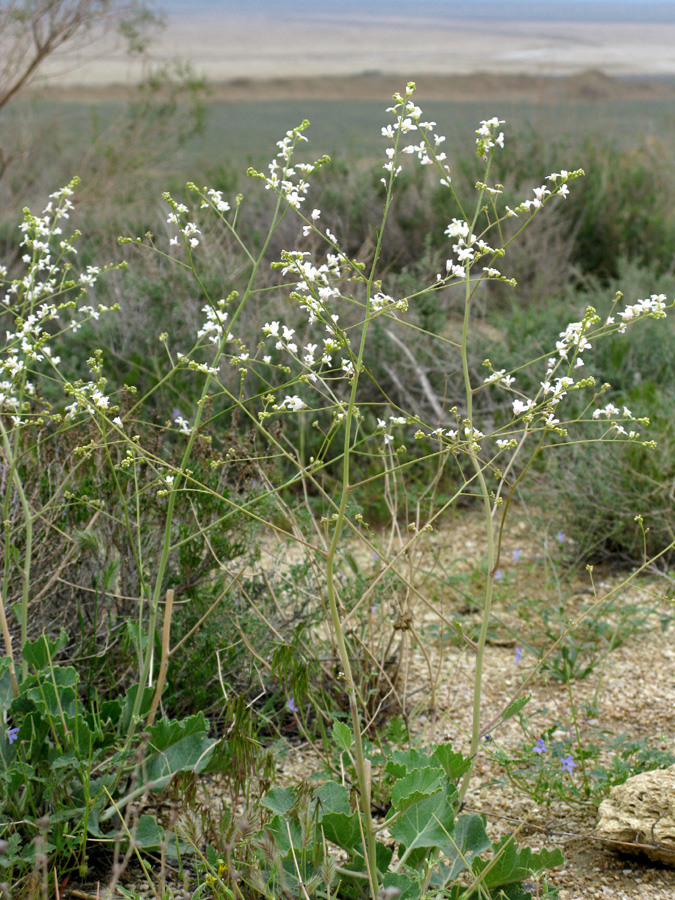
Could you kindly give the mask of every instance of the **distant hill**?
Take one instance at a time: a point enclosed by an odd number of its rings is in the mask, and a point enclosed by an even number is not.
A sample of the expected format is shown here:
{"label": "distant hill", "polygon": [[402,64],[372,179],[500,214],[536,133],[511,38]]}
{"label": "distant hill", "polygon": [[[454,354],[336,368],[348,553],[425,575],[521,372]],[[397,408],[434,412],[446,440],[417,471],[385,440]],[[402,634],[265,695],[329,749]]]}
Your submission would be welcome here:
{"label": "distant hill", "polygon": [[285,13],[315,15],[356,12],[382,15],[383,19],[392,14],[414,17],[421,12],[426,16],[432,15],[474,21],[570,21],[635,22],[652,23],[675,22],[675,3],[671,0],[554,0],[438,0],[245,0],[245,4],[240,0],[155,0],[169,15],[192,16],[207,13],[249,12],[279,17]]}

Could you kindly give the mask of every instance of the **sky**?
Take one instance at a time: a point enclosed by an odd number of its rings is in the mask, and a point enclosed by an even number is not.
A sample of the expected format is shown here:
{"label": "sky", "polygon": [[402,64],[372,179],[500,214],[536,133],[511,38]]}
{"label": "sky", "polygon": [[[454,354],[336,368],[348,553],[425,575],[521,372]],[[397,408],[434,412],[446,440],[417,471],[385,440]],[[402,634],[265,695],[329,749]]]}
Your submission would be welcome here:
{"label": "sky", "polygon": [[646,22],[675,22],[675,2],[671,0],[155,0],[168,14],[181,13],[247,11],[255,13],[287,10],[292,13],[303,12],[316,14],[357,11],[387,15],[404,13],[411,16],[418,12],[475,20],[507,20]]}

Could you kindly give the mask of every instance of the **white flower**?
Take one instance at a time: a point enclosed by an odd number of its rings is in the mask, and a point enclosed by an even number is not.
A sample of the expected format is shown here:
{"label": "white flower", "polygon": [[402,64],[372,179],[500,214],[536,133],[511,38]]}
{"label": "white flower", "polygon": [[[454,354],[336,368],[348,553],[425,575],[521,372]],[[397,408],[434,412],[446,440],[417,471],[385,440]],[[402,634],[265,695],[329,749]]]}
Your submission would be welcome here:
{"label": "white flower", "polygon": [[289,410],[294,411],[298,411],[304,408],[306,405],[300,397],[296,395],[291,396],[287,394],[284,400],[282,406],[287,406]]}
{"label": "white flower", "polygon": [[529,399],[524,402],[517,398],[513,402],[513,411],[515,415],[519,415],[527,412],[535,406],[534,400]]}

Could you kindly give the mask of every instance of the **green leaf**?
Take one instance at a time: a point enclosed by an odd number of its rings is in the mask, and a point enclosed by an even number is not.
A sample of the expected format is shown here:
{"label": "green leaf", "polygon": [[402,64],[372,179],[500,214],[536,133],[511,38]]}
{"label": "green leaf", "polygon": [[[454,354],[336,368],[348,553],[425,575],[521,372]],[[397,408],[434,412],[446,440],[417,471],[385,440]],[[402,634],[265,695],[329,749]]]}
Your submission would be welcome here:
{"label": "green leaf", "polygon": [[430,755],[413,748],[405,751],[398,750],[394,751],[385,768],[386,773],[394,776],[394,778],[401,778],[413,770],[429,768],[431,766],[439,769],[443,767],[435,760]]}
{"label": "green leaf", "polygon": [[200,772],[206,767],[216,742],[206,735],[207,724],[202,712],[180,721],[163,718],[148,730],[149,734],[148,751],[145,757],[143,769],[145,781],[152,790],[159,790],[164,788],[175,774],[182,771]]}
{"label": "green leaf", "polygon": [[[139,684],[134,684],[129,687],[126,693],[122,711],[120,726],[122,732],[125,733],[130,729],[134,706],[139,688]],[[142,719],[149,711],[155,691],[155,687],[144,687],[143,694],[139,712],[139,715]]]}
{"label": "green leaf", "polygon": [[361,830],[359,826],[358,813],[355,811],[349,814],[333,812],[323,816],[319,826],[326,839],[350,853],[361,841]]}
{"label": "green leaf", "polygon": [[261,805],[278,815],[283,816],[291,809],[295,801],[294,792],[290,787],[274,787],[261,799]]}
{"label": "green leaf", "polygon": [[298,823],[284,815],[275,815],[265,830],[273,839],[282,856],[287,856],[290,852],[291,843],[289,839],[289,830],[294,850],[300,851],[303,846],[302,834]]}
{"label": "green leaf", "polygon": [[516,715],[525,707],[530,700],[532,695],[528,694],[513,701],[507,708],[502,715],[501,721],[504,722]]}
{"label": "green leaf", "polygon": [[349,751],[353,742],[353,737],[350,728],[345,724],[339,721],[336,721],[333,726],[332,732],[334,741],[337,745],[341,752]]}
{"label": "green leaf", "polygon": [[484,874],[483,883],[491,891],[496,889],[518,884],[529,877],[533,872],[540,872],[561,865],[564,861],[561,851],[557,848],[553,850],[543,850],[537,853],[527,847],[517,850],[512,837],[506,836],[493,846],[493,860],[489,861],[478,858],[474,860],[472,868],[475,875]]}
{"label": "green leaf", "polygon": [[68,636],[65,630],[61,629],[59,636],[55,641],[52,641],[44,634],[34,641],[27,641],[23,649],[22,655],[27,664],[33,667],[36,671],[48,667],[56,654],[65,644],[68,640]]}
{"label": "green leaf", "polygon": [[150,814],[142,814],[139,818],[137,825],[133,833],[133,837],[136,844],[141,848],[147,850],[159,850],[166,840],[166,834],[164,830],[155,820]]}
{"label": "green leaf", "polygon": [[440,764],[449,778],[454,782],[458,782],[470,766],[470,759],[465,757],[460,753],[453,751],[450,743],[438,744],[433,753],[432,758]]}
{"label": "green leaf", "polygon": [[387,872],[384,877],[382,884],[385,889],[393,888],[396,892],[396,900],[417,900],[420,896],[420,886],[419,879],[414,879],[407,874],[399,873]]}
{"label": "green leaf", "polygon": [[75,688],[70,686],[66,687],[57,684],[56,686],[50,681],[45,681],[25,691],[25,696],[42,712],[50,719],[60,719],[61,714],[72,716],[76,715],[79,705]]}
{"label": "green leaf", "polygon": [[115,699],[116,700],[108,700],[101,703],[98,719],[99,724],[103,726],[110,722],[111,725],[116,726],[120,719],[122,711],[122,706],[119,700]]}
{"label": "green leaf", "polygon": [[445,884],[456,880],[460,873],[471,866],[474,857],[490,848],[491,842],[486,832],[484,820],[480,815],[473,813],[458,818],[451,836],[443,848],[446,857],[451,860],[451,864],[447,869]]}
{"label": "green leaf", "polygon": [[14,698],[13,687],[10,671],[10,661],[9,657],[0,657],[0,711],[8,709],[9,706]]}
{"label": "green leaf", "polygon": [[[384,844],[380,841],[376,841],[375,849],[376,851],[376,865],[379,872],[387,872],[389,868],[393,854],[393,849]],[[351,871],[366,872],[367,870],[366,862],[363,852],[363,847],[360,843],[355,846],[353,859],[344,866]],[[363,883],[359,882],[362,888]]]}
{"label": "green leaf", "polygon": [[[418,848],[441,848],[446,846],[448,842],[447,834],[452,832],[454,821],[454,811],[451,798],[457,793],[453,788],[446,788],[410,806],[399,819],[390,826],[391,837],[401,844],[407,851]],[[402,855],[399,847],[399,857]]]}
{"label": "green leaf", "polygon": [[322,821],[324,816],[331,813],[342,813],[349,814],[351,811],[349,800],[349,794],[346,787],[333,781],[328,781],[323,784],[317,789],[316,793],[318,816],[318,821]]}
{"label": "green leaf", "polygon": [[404,810],[416,802],[437,792],[441,789],[444,780],[442,769],[428,768],[415,770],[396,781],[391,790],[391,799],[392,807],[397,811]]}
{"label": "green leaf", "polygon": [[401,744],[408,741],[408,732],[407,727],[401,716],[393,716],[387,728],[387,737],[393,744]]}

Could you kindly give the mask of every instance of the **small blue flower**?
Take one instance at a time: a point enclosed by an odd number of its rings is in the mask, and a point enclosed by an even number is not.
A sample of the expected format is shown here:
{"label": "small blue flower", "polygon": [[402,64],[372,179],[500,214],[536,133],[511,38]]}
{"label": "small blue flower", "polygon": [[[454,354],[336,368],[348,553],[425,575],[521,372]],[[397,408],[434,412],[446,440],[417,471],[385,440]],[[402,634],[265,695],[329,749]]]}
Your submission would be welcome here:
{"label": "small blue flower", "polygon": [[548,752],[544,741],[542,738],[539,738],[536,743],[533,749],[535,753],[541,754]]}
{"label": "small blue flower", "polygon": [[559,530],[556,536],[559,543],[563,544],[566,538],[566,534],[563,531]]}
{"label": "small blue flower", "polygon": [[515,662],[517,666],[521,661],[523,656],[523,655],[522,651],[520,647],[516,646],[515,649]]}
{"label": "small blue flower", "polygon": [[561,762],[563,772],[573,773],[573,769],[576,767],[576,763],[573,760],[573,756],[569,755],[562,758]]}
{"label": "small blue flower", "polygon": [[291,696],[287,702],[286,707],[292,712],[297,712],[299,711],[297,706],[293,698]]}
{"label": "small blue flower", "polygon": [[498,568],[494,575],[494,580],[497,581],[502,579],[503,575],[502,571]]}
{"label": "small blue flower", "polygon": [[484,737],[484,741],[487,743],[492,741],[492,738],[490,734],[486,734]]}
{"label": "small blue flower", "polygon": [[519,561],[522,555],[522,550],[520,549],[515,549],[512,554],[512,558],[514,563],[517,564]]}
{"label": "small blue flower", "polygon": [[19,727],[14,727],[7,730],[7,735],[10,746],[16,739],[17,741],[17,736],[19,731]]}

